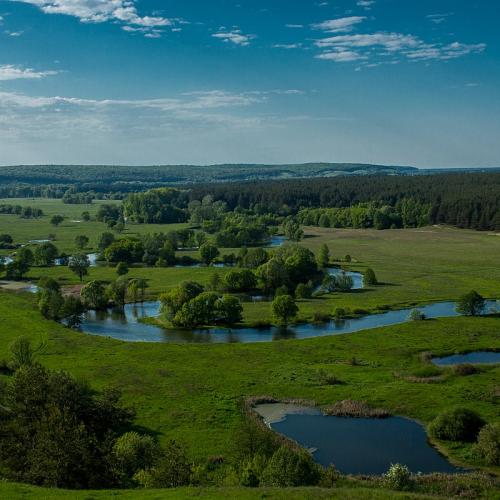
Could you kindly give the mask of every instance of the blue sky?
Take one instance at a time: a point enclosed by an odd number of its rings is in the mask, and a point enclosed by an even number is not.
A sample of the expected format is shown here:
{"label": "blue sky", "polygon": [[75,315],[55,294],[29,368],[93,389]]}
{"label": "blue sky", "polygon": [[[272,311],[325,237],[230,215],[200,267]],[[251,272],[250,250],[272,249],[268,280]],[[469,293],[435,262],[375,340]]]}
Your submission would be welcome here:
{"label": "blue sky", "polygon": [[315,161],[362,162],[433,167],[460,166],[500,166],[500,39],[498,29],[500,2],[485,0],[0,0],[0,164],[45,163],[173,164],[178,163],[206,164],[228,162],[279,163]]}

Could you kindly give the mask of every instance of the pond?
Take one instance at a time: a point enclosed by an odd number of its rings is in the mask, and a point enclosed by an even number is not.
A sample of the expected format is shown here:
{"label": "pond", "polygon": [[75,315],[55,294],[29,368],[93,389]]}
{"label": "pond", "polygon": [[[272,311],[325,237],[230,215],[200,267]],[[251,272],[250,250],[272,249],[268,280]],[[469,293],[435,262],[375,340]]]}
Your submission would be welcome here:
{"label": "pond", "polygon": [[271,236],[269,242],[266,246],[269,248],[273,248],[282,246],[287,240],[288,239],[284,236],[280,235],[273,235],[275,236]]}
{"label": "pond", "polygon": [[359,290],[364,288],[364,277],[362,273],[350,271],[346,271],[340,268],[328,268],[327,273],[331,276],[337,276],[345,274],[347,276],[351,277],[353,281],[353,286],[351,290]]}
{"label": "pond", "polygon": [[467,363],[468,364],[500,364],[500,352],[486,351],[477,351],[464,354],[459,354],[438,358],[431,359],[435,365],[442,366],[448,366]]}
{"label": "pond", "polygon": [[[90,267],[96,267],[97,265],[97,258],[98,254],[96,253],[89,253],[91,254],[87,254],[88,260],[89,258]],[[57,266],[65,266],[69,263],[67,259],[57,258],[59,259],[55,259],[54,264]]]}
{"label": "pond", "polygon": [[447,473],[460,472],[428,443],[425,429],[415,421],[400,417],[392,417],[381,419],[359,418],[350,418],[327,416],[315,408],[303,408],[293,405],[273,404],[257,405],[255,409],[263,418],[266,424],[275,431],[286,436],[312,452],[315,460],[325,467],[332,464],[342,473],[349,474],[380,475],[386,472],[392,463],[400,463],[406,465],[412,472],[431,473],[436,472]]}
{"label": "pond", "polygon": [[[287,329],[275,327],[262,329],[249,327],[243,328],[228,328],[218,327],[206,329],[183,330],[179,329],[167,329],[141,322],[141,319],[158,316],[160,312],[160,303],[156,301],[139,304],[127,304],[123,310],[89,311],[85,314],[81,330],[95,335],[106,336],[126,341],[161,342],[183,343],[188,342],[223,343],[237,342],[246,343],[265,342],[290,339],[303,339],[331,335],[345,334],[372,328],[394,325],[406,322],[412,309],[405,309],[378,314],[374,314],[348,320],[338,321],[331,321],[319,324],[307,323],[295,325]],[[423,306],[419,308],[428,318],[453,317],[458,316],[453,302],[443,302]]]}

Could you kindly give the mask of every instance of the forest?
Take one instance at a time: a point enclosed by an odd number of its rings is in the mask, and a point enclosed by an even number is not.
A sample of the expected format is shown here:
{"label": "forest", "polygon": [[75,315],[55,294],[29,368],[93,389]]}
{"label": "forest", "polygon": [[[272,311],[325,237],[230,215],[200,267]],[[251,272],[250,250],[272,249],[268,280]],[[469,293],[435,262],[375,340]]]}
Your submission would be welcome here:
{"label": "forest", "polygon": [[231,208],[252,208],[257,211],[279,213],[296,213],[305,208],[343,208],[371,202],[380,207],[397,207],[402,201],[411,199],[420,204],[429,204],[428,220],[429,224],[445,224],[463,228],[482,230],[496,230],[500,228],[500,173],[450,173],[448,174],[413,176],[364,176],[277,181],[261,183],[257,182],[196,186],[190,192],[191,199],[200,199],[209,194],[217,201],[223,201]]}

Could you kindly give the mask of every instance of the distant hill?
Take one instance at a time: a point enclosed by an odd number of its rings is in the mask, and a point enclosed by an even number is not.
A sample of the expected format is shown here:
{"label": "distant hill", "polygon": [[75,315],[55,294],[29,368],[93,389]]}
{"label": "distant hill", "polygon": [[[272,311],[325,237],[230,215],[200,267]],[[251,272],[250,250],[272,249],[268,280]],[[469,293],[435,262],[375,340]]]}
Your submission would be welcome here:
{"label": "distant hill", "polygon": [[147,166],[67,165],[36,165],[0,166],[0,183],[20,182],[30,184],[65,184],[96,183],[113,184],[117,183],[145,185],[152,186],[156,184],[184,184],[241,181],[247,180],[328,177],[352,175],[414,175],[418,173],[418,169],[412,167],[363,164],[329,163],[306,163],[301,164],[266,165],[250,164],[227,164],[202,166],[186,165]]}

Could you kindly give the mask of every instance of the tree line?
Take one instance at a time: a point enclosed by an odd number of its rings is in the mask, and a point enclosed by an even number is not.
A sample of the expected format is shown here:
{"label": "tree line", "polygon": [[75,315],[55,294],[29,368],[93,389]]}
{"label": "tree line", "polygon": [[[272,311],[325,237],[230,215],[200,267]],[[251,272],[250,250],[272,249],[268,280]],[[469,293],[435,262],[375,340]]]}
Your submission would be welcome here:
{"label": "tree line", "polygon": [[500,228],[500,172],[485,173],[446,173],[435,175],[407,176],[361,176],[236,183],[202,185],[193,187],[190,191],[190,199],[199,200],[208,194],[216,201],[224,201],[230,210],[241,209],[251,209],[259,213],[271,213],[285,215],[298,213],[301,209],[312,208],[345,208],[371,203],[380,208],[387,207],[395,208],[406,200],[413,200],[414,203],[429,206],[428,218],[429,224],[447,224],[459,227],[483,230],[496,230]]}

